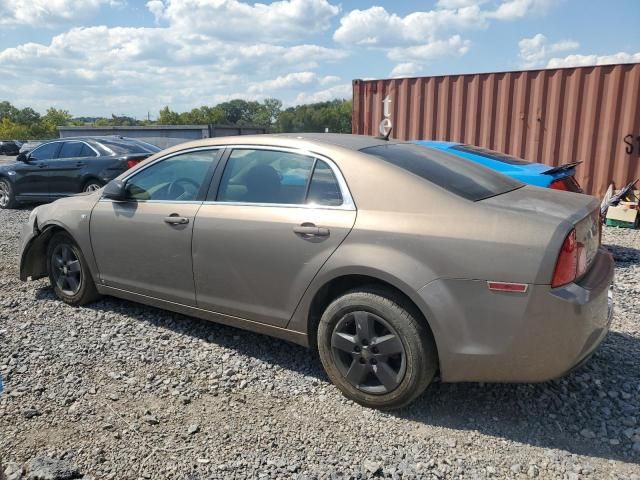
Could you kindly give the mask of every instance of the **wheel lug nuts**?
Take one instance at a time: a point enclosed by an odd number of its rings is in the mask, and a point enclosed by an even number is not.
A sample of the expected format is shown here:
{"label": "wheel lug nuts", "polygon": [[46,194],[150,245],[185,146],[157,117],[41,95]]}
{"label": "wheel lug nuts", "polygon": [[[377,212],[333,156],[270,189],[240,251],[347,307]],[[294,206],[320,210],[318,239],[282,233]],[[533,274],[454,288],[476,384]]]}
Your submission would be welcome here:
{"label": "wheel lug nuts", "polygon": [[361,350],[361,349],[357,344],[354,348],[355,353],[356,352],[360,352]]}
{"label": "wheel lug nuts", "polygon": [[360,358],[359,361],[361,364],[367,363],[366,362],[364,358]]}
{"label": "wheel lug nuts", "polygon": [[372,365],[376,365],[377,364],[377,360],[374,358],[373,357],[370,361],[370,362]]}
{"label": "wheel lug nuts", "polygon": [[377,354],[378,352],[378,348],[374,346],[371,349],[372,353]]}
{"label": "wheel lug nuts", "polygon": [[362,343],[363,346],[367,346],[368,345],[368,341],[365,339],[363,339],[361,343]]}

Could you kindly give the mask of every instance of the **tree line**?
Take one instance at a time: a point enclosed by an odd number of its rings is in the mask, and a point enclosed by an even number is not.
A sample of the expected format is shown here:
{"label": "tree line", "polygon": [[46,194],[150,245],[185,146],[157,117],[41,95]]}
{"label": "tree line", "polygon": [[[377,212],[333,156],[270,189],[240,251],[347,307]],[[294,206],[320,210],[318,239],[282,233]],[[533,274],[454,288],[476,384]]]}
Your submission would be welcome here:
{"label": "tree line", "polygon": [[284,108],[280,99],[268,98],[260,102],[235,99],[212,106],[201,106],[185,112],[176,112],[165,106],[159,112],[157,120],[139,120],[129,116],[115,115],[108,117],[74,117],[69,111],[50,107],[45,114],[40,114],[30,107],[18,108],[7,101],[0,101],[0,139],[15,139],[20,140],[58,138],[57,126],[136,126],[159,125],[191,125],[212,124],[265,127],[269,132],[322,132],[326,129],[331,132],[344,133],[351,133],[351,100],[334,100]]}

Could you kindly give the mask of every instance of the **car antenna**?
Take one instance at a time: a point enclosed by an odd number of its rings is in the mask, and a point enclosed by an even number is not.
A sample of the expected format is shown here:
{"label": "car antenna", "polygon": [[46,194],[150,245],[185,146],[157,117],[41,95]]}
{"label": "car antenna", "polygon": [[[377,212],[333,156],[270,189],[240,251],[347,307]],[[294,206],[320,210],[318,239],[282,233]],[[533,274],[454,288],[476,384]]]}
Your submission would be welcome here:
{"label": "car antenna", "polygon": [[387,133],[384,135],[377,137],[378,139],[386,141],[389,141],[390,133],[391,135],[393,127],[390,127]]}

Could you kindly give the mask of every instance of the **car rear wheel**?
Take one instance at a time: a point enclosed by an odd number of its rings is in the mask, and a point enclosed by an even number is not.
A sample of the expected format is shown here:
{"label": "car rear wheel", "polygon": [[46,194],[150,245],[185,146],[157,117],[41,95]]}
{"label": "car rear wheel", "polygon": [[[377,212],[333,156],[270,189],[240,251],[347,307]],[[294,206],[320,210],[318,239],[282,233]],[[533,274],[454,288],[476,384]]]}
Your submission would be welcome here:
{"label": "car rear wheel", "polygon": [[68,234],[60,232],[53,235],[48,245],[47,254],[47,265],[50,282],[57,296],[66,303],[75,306],[82,305],[97,300],[100,296],[96,289],[95,285],[85,259],[79,247]]}
{"label": "car rear wheel", "polygon": [[83,190],[85,192],[93,192],[98,190],[104,186],[104,183],[101,182],[97,180],[90,180],[84,185]]}
{"label": "car rear wheel", "polygon": [[0,179],[0,209],[7,209],[14,208],[17,203],[15,199],[15,195],[13,191],[12,184],[8,180],[4,179]]}
{"label": "car rear wheel", "polygon": [[382,409],[394,409],[407,405],[420,395],[432,380],[437,369],[437,355],[434,341],[428,327],[421,322],[419,313],[389,292],[377,289],[364,289],[350,292],[334,300],[326,309],[321,319],[318,330],[318,347],[321,360],[329,378],[347,397],[364,406]]}

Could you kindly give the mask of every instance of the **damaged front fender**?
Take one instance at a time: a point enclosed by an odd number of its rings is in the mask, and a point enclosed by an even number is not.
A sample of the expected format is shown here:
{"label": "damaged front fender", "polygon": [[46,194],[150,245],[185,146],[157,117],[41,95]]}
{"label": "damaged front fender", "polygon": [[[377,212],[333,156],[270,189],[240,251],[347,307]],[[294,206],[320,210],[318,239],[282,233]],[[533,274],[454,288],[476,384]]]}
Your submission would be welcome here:
{"label": "damaged front fender", "polygon": [[25,281],[30,279],[34,280],[47,276],[46,251],[48,241],[53,232],[53,228],[46,228],[43,230],[38,229],[37,218],[34,210],[28,222],[24,226],[22,232],[19,259],[19,264],[20,280]]}

